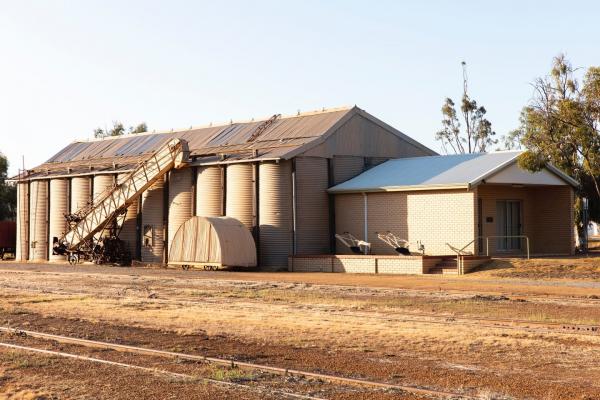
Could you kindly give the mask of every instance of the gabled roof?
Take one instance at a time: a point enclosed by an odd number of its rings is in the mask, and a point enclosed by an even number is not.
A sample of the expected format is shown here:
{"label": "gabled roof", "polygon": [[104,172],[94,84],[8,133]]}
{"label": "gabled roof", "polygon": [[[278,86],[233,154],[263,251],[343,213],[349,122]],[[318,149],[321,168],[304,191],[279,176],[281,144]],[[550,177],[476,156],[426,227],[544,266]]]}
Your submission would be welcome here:
{"label": "gabled roof", "polygon": [[266,160],[289,159],[321,143],[352,117],[358,114],[385,128],[392,134],[422,149],[429,154],[436,154],[433,151],[360,109],[355,107],[331,109],[275,118],[268,124],[269,118],[255,121],[238,122],[173,131],[146,133],[110,138],[72,142],[43,164],[30,170],[27,178],[58,176],[108,172],[118,172],[130,169],[138,162],[173,137],[187,140],[191,157],[197,159],[196,164]]}
{"label": "gabled roof", "polygon": [[[471,188],[483,182],[507,167],[516,163],[518,156],[523,152],[517,151],[509,151],[505,152],[483,153],[419,157],[389,160],[349,180],[329,189],[330,193],[343,193],[420,190],[429,190],[455,188]],[[547,169],[566,183],[573,186],[577,187],[579,183],[552,165],[548,165]]]}

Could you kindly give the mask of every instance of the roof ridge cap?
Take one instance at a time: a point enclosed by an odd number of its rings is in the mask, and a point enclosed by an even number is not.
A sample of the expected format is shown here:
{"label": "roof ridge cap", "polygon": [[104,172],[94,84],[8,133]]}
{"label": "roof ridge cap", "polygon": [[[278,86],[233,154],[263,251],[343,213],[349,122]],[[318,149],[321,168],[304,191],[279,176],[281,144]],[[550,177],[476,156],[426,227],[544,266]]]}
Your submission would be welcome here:
{"label": "roof ridge cap", "polygon": [[[212,122],[202,125],[193,125],[188,128],[181,128],[166,130],[154,130],[150,132],[142,132],[134,134],[126,134],[119,136],[110,136],[102,138],[76,139],[72,143],[86,143],[97,142],[121,139],[122,138],[130,138],[136,136],[146,136],[160,134],[176,134],[198,129],[215,128],[224,127],[239,124],[245,124],[263,122],[269,120],[273,115],[263,117],[247,119],[248,120],[233,120],[214,123]],[[326,108],[324,107],[319,110],[314,110],[292,114],[281,115],[278,119],[287,119],[331,113],[343,111],[349,111],[357,107],[355,106],[342,106],[338,107]]]}

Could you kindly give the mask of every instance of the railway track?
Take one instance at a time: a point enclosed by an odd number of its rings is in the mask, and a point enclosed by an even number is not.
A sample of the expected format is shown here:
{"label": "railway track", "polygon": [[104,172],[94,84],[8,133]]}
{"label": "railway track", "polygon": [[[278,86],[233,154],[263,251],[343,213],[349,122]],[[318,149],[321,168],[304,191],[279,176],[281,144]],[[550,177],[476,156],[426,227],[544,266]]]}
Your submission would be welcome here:
{"label": "railway track", "polygon": [[600,336],[600,325],[573,324],[554,322],[540,322],[524,320],[489,318],[474,317],[452,316],[454,315],[442,316],[433,314],[409,312],[401,316],[368,314],[364,313],[352,313],[329,312],[328,315],[360,317],[386,321],[411,322],[440,325],[445,325],[456,324],[490,328],[503,329],[526,331],[536,333],[547,333],[573,335]]}
{"label": "railway track", "polygon": [[[455,324],[519,331],[525,331],[535,333],[550,333],[570,335],[600,336],[600,325],[588,324],[577,324],[557,322],[545,322],[530,320],[493,318],[453,315],[443,315],[428,313],[418,313],[410,311],[398,316],[398,311],[393,314],[381,315],[374,313],[364,313],[356,312],[348,313],[333,311],[327,308],[316,306],[314,308],[319,308],[328,315],[350,317],[358,317],[385,321],[410,322],[437,325],[450,325]],[[63,291],[40,289],[26,289],[34,292],[64,296],[91,296],[106,299],[117,299],[121,297],[89,292],[71,292],[67,293]],[[200,302],[177,298],[167,299],[139,297],[140,300],[156,303],[182,305],[198,305]]]}
{"label": "railway track", "polygon": [[[0,332],[22,336],[29,336],[35,338],[55,341],[61,343],[78,345],[88,347],[112,350],[137,354],[211,363],[213,364],[262,371],[286,376],[288,375],[309,378],[320,379],[332,383],[366,387],[376,389],[396,390],[417,395],[448,399],[458,399],[473,400],[477,398],[460,393],[424,388],[413,386],[392,384],[383,382],[313,372],[288,368],[284,368],[261,364],[237,361],[228,359],[146,348],[78,338],[20,329],[9,327],[0,327]],[[70,354],[63,357],[79,358],[83,360],[102,363],[113,363],[113,362]],[[20,346],[21,350],[37,351],[43,353],[64,356],[56,352]],[[0,346],[17,348],[16,345],[0,342]],[[151,371],[157,371],[151,368],[138,367]],[[313,397],[303,397],[308,399]],[[174,374],[168,371],[164,372]]]}
{"label": "railway track", "polygon": [[[255,390],[258,388],[233,382],[222,381],[208,378],[200,378],[197,376],[153,368],[102,359],[70,353],[49,350],[9,343],[0,342],[0,347],[17,350],[42,354],[46,355],[73,359],[123,368],[133,369],[157,375],[162,375],[184,380],[196,381],[200,380],[204,382],[216,385],[237,388],[245,390]],[[313,396],[299,394],[268,388],[260,387],[260,389],[287,398],[307,400],[327,400],[322,398]]]}
{"label": "railway track", "polygon": [[[539,301],[573,302],[579,304],[592,304],[596,305],[600,304],[600,287],[597,296],[583,296],[569,295],[564,296],[550,295],[520,292],[515,288],[508,291],[503,291],[492,288],[488,290],[484,289],[476,290],[467,288],[463,289],[456,288],[422,289],[397,287],[375,286],[364,286],[369,289],[387,291],[396,291],[418,295],[427,296],[439,291],[444,293],[457,295],[480,294],[503,295],[510,296],[515,299],[529,299]],[[52,271],[52,272],[25,270],[27,271],[21,271],[10,269],[2,269],[0,266],[0,273],[19,274],[37,273],[48,274],[55,276],[72,276],[79,271],[70,272]],[[330,283],[309,284],[315,287],[335,287],[351,289],[356,289],[362,287],[359,285],[354,285]],[[125,275],[93,271],[80,271],[80,273],[89,276],[112,277],[121,278]],[[249,282],[246,280],[214,277],[208,279],[203,275],[195,278],[200,281],[208,280],[213,281],[236,282]],[[183,277],[177,273],[173,276],[167,274],[158,276],[142,274],[136,277],[142,278],[146,277],[162,279],[182,279]],[[261,283],[278,284],[301,283],[300,279],[292,282],[264,280],[259,279],[251,282]],[[512,284],[508,280],[505,284]],[[143,269],[149,268],[137,267]],[[193,274],[190,278],[194,278]]]}

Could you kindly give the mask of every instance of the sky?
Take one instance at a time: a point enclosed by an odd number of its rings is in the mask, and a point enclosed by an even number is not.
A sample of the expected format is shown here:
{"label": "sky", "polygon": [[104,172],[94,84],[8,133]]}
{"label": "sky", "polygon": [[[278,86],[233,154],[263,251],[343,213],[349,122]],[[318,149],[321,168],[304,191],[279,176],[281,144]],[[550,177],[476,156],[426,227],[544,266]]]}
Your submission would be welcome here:
{"label": "sky", "polygon": [[11,175],[25,162],[26,169],[39,165],[74,140],[91,138],[96,127],[109,127],[115,119],[129,126],[145,121],[151,130],[167,130],[233,120],[244,120],[325,108],[356,105],[435,150],[442,151],[434,136],[441,126],[441,107],[446,96],[458,101],[462,93],[461,61],[467,61],[470,95],[488,110],[487,116],[499,136],[517,127],[520,110],[532,96],[531,81],[548,73],[553,57],[564,52],[576,67],[600,66],[600,2],[570,1],[350,1],[205,1],[57,1],[0,0],[0,151],[9,158]]}

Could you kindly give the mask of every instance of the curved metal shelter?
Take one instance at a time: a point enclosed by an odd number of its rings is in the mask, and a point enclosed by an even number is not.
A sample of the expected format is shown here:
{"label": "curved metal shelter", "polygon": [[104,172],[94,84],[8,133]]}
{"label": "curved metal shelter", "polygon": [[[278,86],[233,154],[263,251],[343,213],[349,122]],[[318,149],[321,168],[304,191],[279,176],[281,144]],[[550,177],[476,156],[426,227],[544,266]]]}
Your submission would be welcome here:
{"label": "curved metal shelter", "polygon": [[237,219],[229,217],[210,217],[194,216],[188,220],[179,228],[172,241],[169,251],[169,265],[189,266],[218,267],[224,266],[253,267],[257,266],[256,247],[253,237],[245,225]]}

